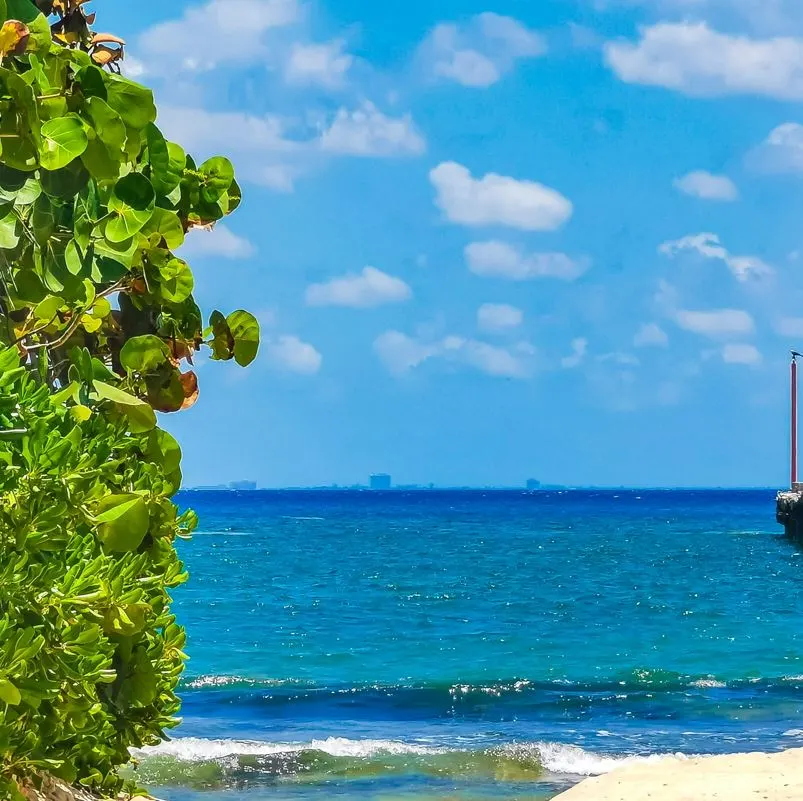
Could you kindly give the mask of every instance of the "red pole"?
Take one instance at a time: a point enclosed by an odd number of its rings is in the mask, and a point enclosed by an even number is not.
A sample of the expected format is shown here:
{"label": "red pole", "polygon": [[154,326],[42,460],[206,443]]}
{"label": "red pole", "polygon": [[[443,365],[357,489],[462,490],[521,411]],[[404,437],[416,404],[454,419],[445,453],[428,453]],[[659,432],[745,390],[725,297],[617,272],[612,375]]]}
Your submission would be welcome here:
{"label": "red pole", "polygon": [[797,454],[798,446],[798,435],[797,431],[798,425],[797,398],[797,357],[793,354],[791,366],[791,477],[792,489],[798,482],[798,458]]}

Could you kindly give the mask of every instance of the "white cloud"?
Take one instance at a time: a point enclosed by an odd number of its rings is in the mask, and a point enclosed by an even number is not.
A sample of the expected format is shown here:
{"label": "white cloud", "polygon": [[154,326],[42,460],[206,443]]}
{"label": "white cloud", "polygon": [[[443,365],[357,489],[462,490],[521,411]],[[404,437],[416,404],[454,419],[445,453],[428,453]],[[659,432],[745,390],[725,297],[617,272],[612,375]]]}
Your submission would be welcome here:
{"label": "white cloud", "polygon": [[748,163],[760,170],[779,173],[803,173],[803,125],[791,121],[780,125],[771,131],[766,140],[748,156]]}
{"label": "white cloud", "polygon": [[604,8],[622,6],[642,6],[650,8],[656,13],[663,15],[667,13],[683,14],[684,19],[695,18],[714,19],[733,27],[735,22],[745,22],[756,30],[767,32],[786,32],[803,27],[803,13],[799,0],[590,0],[596,8]]}
{"label": "white cloud", "polygon": [[442,23],[436,26],[422,46],[423,55],[434,75],[474,88],[486,88],[496,83],[507,73],[512,70],[519,59],[531,58],[543,55],[547,48],[544,38],[515,19],[488,12],[474,17],[464,24]]}
{"label": "white cloud", "polygon": [[148,28],[138,40],[137,55],[145,65],[144,70],[172,75],[179,71],[197,73],[208,72],[224,64],[240,65],[264,61],[268,51],[265,38],[268,31],[288,26],[300,20],[300,8],[297,0],[210,0],[202,4],[188,6],[181,18],[159,23]]}
{"label": "white cloud", "polygon": [[294,165],[302,155],[304,144],[287,137],[286,122],[276,115],[257,116],[241,112],[212,112],[199,108],[166,106],[160,112],[158,124],[169,139],[179,142],[200,161],[217,153],[225,153],[233,159],[239,179],[289,192],[298,169]]}
{"label": "white cloud", "polygon": [[374,349],[381,360],[388,370],[395,375],[402,375],[426,361],[437,353],[437,346],[428,345],[403,333],[391,330],[384,333],[377,338],[374,343]]}
{"label": "white cloud", "polygon": [[302,85],[318,85],[330,88],[338,88],[344,85],[347,74],[354,62],[354,57],[344,51],[345,42],[339,39],[324,43],[294,44],[285,63],[285,78],[290,83]]}
{"label": "white cloud", "polygon": [[660,86],[698,96],[745,94],[768,96],[784,100],[803,100],[803,39],[788,37],[761,39],[723,34],[713,30],[704,22],[688,22],[672,23],[662,22],[642,29],[639,42],[619,41],[606,43],[604,50],[606,61],[622,81],[630,83]]}
{"label": "white cloud", "polygon": [[754,346],[749,344],[743,344],[729,343],[724,346],[722,350],[722,357],[724,362],[730,364],[737,364],[753,366],[759,364],[762,360],[762,355],[758,349]]}
{"label": "white cloud", "polygon": [[561,366],[565,369],[572,369],[577,367],[585,360],[588,349],[588,340],[584,338],[576,338],[571,342],[572,354],[566,357],[561,360]]}
{"label": "white cloud", "polygon": [[498,347],[482,341],[451,335],[435,341],[427,341],[420,338],[414,338],[397,331],[387,331],[375,340],[374,349],[386,368],[394,375],[401,376],[429,360],[440,359],[448,362],[470,366],[486,374],[497,377],[523,379],[528,378],[532,373],[532,361],[535,351],[529,343],[522,342],[511,348]]}
{"label": "white cloud", "polygon": [[803,317],[784,317],[776,321],[774,328],[779,335],[786,337],[798,339],[803,339]]}
{"label": "white cloud", "polygon": [[399,118],[392,118],[385,115],[369,102],[365,102],[360,108],[352,111],[342,108],[337,113],[330,127],[322,133],[320,147],[326,152],[357,156],[391,157],[396,156],[419,156],[426,150],[426,143],[416,128],[410,114],[406,114]]}
{"label": "white cloud", "polygon": [[675,180],[673,184],[681,193],[708,200],[735,201],[739,196],[738,189],[731,179],[726,176],[718,176],[705,171],[693,171],[682,177]]}
{"label": "white cloud", "polygon": [[754,331],[754,323],[752,318],[745,310],[729,309],[723,309],[706,311],[686,310],[675,311],[674,319],[679,327],[690,332],[714,338],[728,337],[749,334]]}
{"label": "white cloud", "polygon": [[304,375],[314,375],[320,370],[323,361],[321,355],[314,346],[301,340],[296,335],[284,335],[274,338],[268,338],[262,346],[268,360],[275,368]]}
{"label": "white cloud", "polygon": [[477,314],[479,327],[484,330],[489,331],[504,331],[519,327],[523,321],[523,313],[521,309],[507,304],[496,304],[486,303],[479,308]]}
{"label": "white cloud", "polygon": [[692,251],[705,258],[723,261],[735,278],[742,283],[751,279],[771,274],[773,269],[759,258],[751,256],[734,256],[727,251],[716,234],[710,233],[701,233],[694,235],[690,235],[677,240],[665,242],[659,246],[659,252],[669,257],[676,257],[680,252]]}
{"label": "white cloud", "polygon": [[643,324],[634,337],[633,344],[636,347],[666,347],[668,344],[668,336],[660,326],[655,323]]}
{"label": "white cloud", "polygon": [[554,278],[567,281],[574,281],[587,270],[588,265],[585,260],[575,260],[563,253],[536,253],[526,254],[503,241],[491,241],[471,243],[465,249],[465,255],[470,271],[484,277],[496,277],[519,281],[542,278]]}
{"label": "white cloud", "polygon": [[256,254],[256,248],[250,241],[233,233],[225,226],[219,224],[210,230],[200,229],[194,229],[189,232],[185,241],[179,252],[182,257],[191,258],[200,258],[213,256],[231,259],[246,259]]}
{"label": "white cloud", "polygon": [[312,284],[307,288],[305,298],[308,306],[339,306],[357,308],[369,308],[391,303],[396,303],[408,300],[412,297],[412,291],[406,283],[375,268],[367,266],[358,274],[347,274],[324,283]]}
{"label": "white cloud", "polygon": [[501,225],[529,231],[548,231],[556,229],[569,219],[573,212],[572,203],[557,191],[536,182],[516,179],[492,173],[486,174],[482,179],[474,179],[467,168],[454,162],[444,162],[432,170],[429,177],[436,190],[436,204],[450,221],[470,226]]}

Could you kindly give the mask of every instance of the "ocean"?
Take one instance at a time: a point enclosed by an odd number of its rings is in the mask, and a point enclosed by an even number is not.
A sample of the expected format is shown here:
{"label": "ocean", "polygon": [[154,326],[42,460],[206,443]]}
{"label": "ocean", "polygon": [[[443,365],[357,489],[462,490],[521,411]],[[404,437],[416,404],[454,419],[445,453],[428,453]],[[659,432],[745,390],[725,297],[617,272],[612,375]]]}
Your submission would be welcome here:
{"label": "ocean", "polygon": [[548,799],[584,777],[665,753],[702,754],[756,750],[773,751],[803,744],[803,556],[776,525],[771,491],[624,491],[182,492],[178,502],[199,512],[202,530],[180,548],[192,578],[176,593],[175,610],[188,629],[190,662],[182,685],[183,721],[169,742],[137,752],[137,779],[166,801],[286,801],[439,799],[453,801]]}

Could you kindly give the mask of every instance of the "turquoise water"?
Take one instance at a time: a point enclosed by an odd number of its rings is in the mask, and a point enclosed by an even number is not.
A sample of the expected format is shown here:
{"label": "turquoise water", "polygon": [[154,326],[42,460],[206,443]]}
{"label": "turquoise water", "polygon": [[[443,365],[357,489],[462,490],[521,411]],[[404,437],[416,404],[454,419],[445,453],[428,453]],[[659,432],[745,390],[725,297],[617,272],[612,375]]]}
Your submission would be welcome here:
{"label": "turquoise water", "polygon": [[372,493],[321,492],[186,493],[179,498],[201,514],[202,532],[181,548],[193,579],[177,593],[176,608],[190,634],[183,723],[170,742],[140,754],[140,778],[167,801],[366,799],[547,799],[583,777],[656,754],[772,750],[803,743],[803,557],[774,524],[774,496],[767,492],[470,492]]}

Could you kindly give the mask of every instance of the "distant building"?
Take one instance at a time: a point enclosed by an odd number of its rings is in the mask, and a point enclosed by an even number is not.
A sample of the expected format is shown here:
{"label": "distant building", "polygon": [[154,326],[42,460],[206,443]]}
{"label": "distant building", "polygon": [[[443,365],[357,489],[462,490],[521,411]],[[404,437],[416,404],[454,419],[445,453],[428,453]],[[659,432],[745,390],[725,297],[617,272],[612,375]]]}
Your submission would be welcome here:
{"label": "distant building", "polygon": [[533,491],[537,490],[541,488],[541,482],[538,480],[532,478],[527,480],[526,487],[528,491]]}
{"label": "distant building", "polygon": [[229,483],[228,488],[234,491],[253,491],[257,489],[257,483],[252,481],[235,481]]}
{"label": "distant building", "polygon": [[391,475],[387,474],[375,474],[370,476],[370,483],[369,485],[371,490],[388,490],[392,488],[392,482]]}

